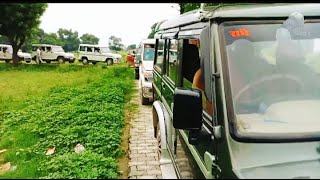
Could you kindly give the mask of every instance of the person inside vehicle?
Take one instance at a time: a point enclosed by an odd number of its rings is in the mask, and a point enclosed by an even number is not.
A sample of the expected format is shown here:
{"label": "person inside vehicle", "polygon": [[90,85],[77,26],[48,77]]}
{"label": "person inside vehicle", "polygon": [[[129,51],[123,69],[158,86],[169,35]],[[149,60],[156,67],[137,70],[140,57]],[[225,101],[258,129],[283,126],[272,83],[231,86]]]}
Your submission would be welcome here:
{"label": "person inside vehicle", "polygon": [[203,76],[200,64],[199,47],[198,49],[199,43],[198,39],[194,39],[189,41],[190,42],[184,45],[183,57],[185,57],[183,63],[183,76],[192,83],[193,87],[197,88],[197,89],[201,90],[203,99],[203,107],[208,113],[212,115],[213,113],[213,109],[212,105],[211,100],[207,99],[204,92],[205,90],[204,76]]}
{"label": "person inside vehicle", "polygon": [[273,74],[274,66],[266,61],[266,60],[257,54],[253,46],[253,43],[246,39],[236,39],[231,45],[229,56],[229,69],[231,80],[231,88],[233,95],[233,99],[235,102],[236,110],[240,110],[242,112],[256,112],[258,107],[257,104],[252,103],[252,99],[253,100],[257,98],[262,94],[266,94],[263,92],[267,89],[264,88],[267,87],[265,83],[269,83],[270,86],[270,81],[264,81],[262,83],[255,84],[259,81],[263,81],[261,80]]}

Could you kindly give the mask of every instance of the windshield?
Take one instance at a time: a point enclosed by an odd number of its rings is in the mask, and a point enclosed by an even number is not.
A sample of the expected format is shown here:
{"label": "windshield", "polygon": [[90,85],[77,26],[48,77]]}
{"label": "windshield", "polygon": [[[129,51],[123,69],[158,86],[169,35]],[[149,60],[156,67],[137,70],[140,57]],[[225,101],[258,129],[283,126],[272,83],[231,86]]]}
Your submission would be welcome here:
{"label": "windshield", "polygon": [[111,52],[109,48],[107,47],[101,47],[100,49],[102,53],[110,53]]}
{"label": "windshield", "polygon": [[64,52],[63,48],[60,46],[52,46],[52,51],[55,52]]}
{"label": "windshield", "polygon": [[224,23],[223,28],[225,38],[225,42],[233,106],[235,118],[230,121],[235,121],[235,128],[239,134],[246,135],[252,134],[266,136],[273,134],[297,137],[297,133],[315,133],[319,132],[320,118],[320,33],[320,23],[315,21],[308,21],[304,22],[303,16],[299,14],[291,16],[285,21],[269,21],[250,23],[252,24],[235,22]]}
{"label": "windshield", "polygon": [[144,48],[143,59],[145,61],[153,61],[154,59],[155,49],[153,48]]}

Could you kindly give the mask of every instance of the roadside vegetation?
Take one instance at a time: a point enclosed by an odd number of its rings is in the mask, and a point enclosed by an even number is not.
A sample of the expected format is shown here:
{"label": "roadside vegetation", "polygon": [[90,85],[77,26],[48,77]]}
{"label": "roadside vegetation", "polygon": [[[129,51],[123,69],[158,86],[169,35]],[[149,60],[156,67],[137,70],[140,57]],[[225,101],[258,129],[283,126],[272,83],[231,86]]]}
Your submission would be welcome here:
{"label": "roadside vegetation", "polygon": [[[11,169],[0,177],[4,178],[116,178],[120,175],[117,162],[125,154],[120,145],[124,126],[124,108],[133,90],[133,70],[123,64],[111,66],[99,65],[93,66],[71,65],[67,64],[59,65],[50,64],[36,65],[21,64],[17,67],[0,63],[0,146],[0,150],[7,149],[4,153],[0,154],[0,165],[10,162]],[[74,149],[77,144],[83,145],[85,150],[77,154]],[[46,155],[48,149],[54,149],[54,154]]]}

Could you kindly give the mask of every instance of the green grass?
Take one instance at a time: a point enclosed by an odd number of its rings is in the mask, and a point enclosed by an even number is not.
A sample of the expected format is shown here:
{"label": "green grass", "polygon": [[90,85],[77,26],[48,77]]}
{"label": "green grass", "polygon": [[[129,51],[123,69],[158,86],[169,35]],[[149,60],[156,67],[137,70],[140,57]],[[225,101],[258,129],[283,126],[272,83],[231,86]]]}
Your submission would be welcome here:
{"label": "green grass", "polygon": [[[133,70],[123,64],[107,67],[103,65],[94,66],[70,65],[20,65],[14,68],[9,64],[0,64],[1,99],[0,106],[0,149],[9,149],[0,160],[0,162],[11,162],[12,166],[17,166],[16,170],[4,174],[1,178],[115,178],[119,176],[117,164],[117,160],[124,154],[120,146],[122,133],[124,125],[124,105],[129,99],[132,91],[133,81]],[[73,149],[77,143],[83,144],[86,149],[84,153],[76,154]],[[45,156],[47,149],[53,147],[57,148],[55,154],[51,156]]]}

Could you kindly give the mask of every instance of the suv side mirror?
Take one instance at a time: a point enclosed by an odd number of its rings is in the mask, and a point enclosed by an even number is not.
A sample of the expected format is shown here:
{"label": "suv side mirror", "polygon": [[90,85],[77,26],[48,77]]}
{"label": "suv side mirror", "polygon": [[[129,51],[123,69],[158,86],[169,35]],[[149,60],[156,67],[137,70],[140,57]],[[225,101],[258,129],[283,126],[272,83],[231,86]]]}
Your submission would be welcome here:
{"label": "suv side mirror", "polygon": [[180,88],[180,87],[175,89],[174,94],[173,120],[173,124],[174,128],[178,129],[189,130],[189,143],[194,145],[197,144],[201,129],[202,125],[202,94],[200,90],[196,89],[188,89]]}

